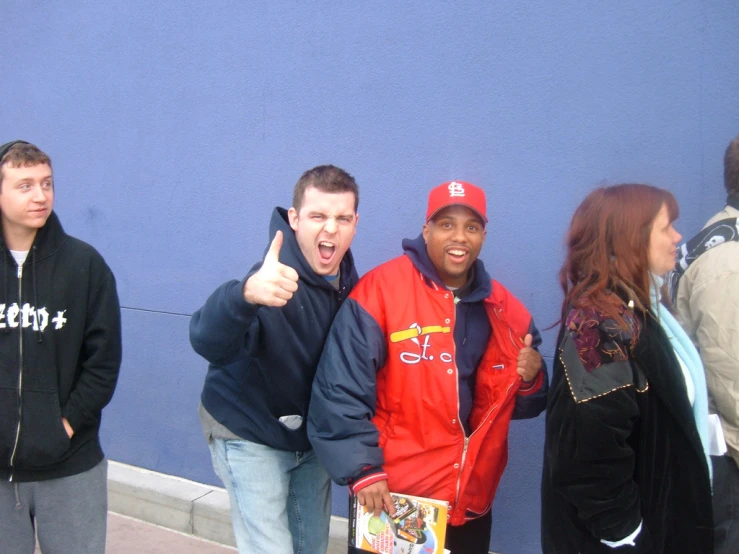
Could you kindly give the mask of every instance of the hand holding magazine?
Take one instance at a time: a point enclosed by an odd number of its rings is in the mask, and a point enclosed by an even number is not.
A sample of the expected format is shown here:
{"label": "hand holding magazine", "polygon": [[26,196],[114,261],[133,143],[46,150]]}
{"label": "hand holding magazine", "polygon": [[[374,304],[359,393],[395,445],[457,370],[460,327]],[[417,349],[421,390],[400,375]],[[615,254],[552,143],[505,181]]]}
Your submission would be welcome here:
{"label": "hand holding magazine", "polygon": [[397,515],[391,519],[385,511],[378,518],[361,506],[354,495],[351,500],[349,514],[349,544],[359,552],[367,552],[381,554],[449,554],[444,548],[446,532],[448,505],[445,501],[417,497],[396,493],[391,493]]}

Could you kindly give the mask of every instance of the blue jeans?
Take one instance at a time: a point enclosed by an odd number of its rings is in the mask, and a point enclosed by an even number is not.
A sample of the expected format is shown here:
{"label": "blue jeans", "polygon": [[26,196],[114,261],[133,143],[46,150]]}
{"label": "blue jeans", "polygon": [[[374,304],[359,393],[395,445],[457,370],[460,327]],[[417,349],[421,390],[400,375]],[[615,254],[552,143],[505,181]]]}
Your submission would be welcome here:
{"label": "blue jeans", "polygon": [[244,440],[228,440],[213,438],[209,444],[215,471],[224,483],[230,498],[233,527],[238,549],[241,554],[326,554],[330,519],[330,480],[313,451],[303,452],[282,451]]}

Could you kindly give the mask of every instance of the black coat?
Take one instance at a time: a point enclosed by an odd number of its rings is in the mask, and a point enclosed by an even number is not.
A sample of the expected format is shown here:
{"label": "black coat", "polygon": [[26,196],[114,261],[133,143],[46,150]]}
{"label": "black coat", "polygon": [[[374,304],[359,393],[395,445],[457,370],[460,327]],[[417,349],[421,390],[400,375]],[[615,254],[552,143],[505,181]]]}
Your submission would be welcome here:
{"label": "black coat", "polygon": [[[631,315],[632,333],[622,332],[611,319],[592,312],[574,321],[572,311],[560,332],[547,409],[545,456],[542,483],[542,549],[545,554],[604,553],[708,554],[713,552],[713,521],[710,480],[707,463],[688,399],[683,375],[668,339],[658,322],[650,315],[643,319]],[[599,540],[619,541],[636,529],[642,520],[642,529],[634,545],[611,549]]]}

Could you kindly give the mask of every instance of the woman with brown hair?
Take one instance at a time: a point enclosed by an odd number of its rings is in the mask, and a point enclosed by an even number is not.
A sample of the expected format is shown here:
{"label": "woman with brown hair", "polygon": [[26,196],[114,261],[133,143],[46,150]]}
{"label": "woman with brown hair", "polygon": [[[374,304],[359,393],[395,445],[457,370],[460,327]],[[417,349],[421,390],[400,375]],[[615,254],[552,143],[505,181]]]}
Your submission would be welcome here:
{"label": "woman with brown hair", "polygon": [[709,425],[705,377],[698,353],[659,298],[663,276],[673,268],[677,244],[682,239],[671,223],[678,217],[678,205],[670,192],[646,185],[628,184],[596,189],[583,201],[574,214],[567,238],[567,258],[559,275],[565,298],[547,410],[545,455],[542,484],[542,547],[545,554],[625,553],[706,554],[713,552],[710,464],[708,460]]}

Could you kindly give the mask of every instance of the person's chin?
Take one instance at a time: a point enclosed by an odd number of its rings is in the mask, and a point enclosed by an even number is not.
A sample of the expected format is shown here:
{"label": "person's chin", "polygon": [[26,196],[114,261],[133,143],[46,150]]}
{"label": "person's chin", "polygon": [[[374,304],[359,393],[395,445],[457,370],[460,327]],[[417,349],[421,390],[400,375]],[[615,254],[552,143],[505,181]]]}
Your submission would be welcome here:
{"label": "person's chin", "polygon": [[447,268],[447,272],[451,277],[456,278],[461,278],[467,275],[471,266],[465,265],[454,265]]}
{"label": "person's chin", "polygon": [[314,262],[311,266],[313,270],[317,275],[324,276],[334,275],[338,269],[332,266],[334,265],[329,265],[323,264],[319,262]]}
{"label": "person's chin", "polygon": [[331,276],[336,275],[339,270],[338,264],[330,267],[324,267],[321,274],[324,276]]}

